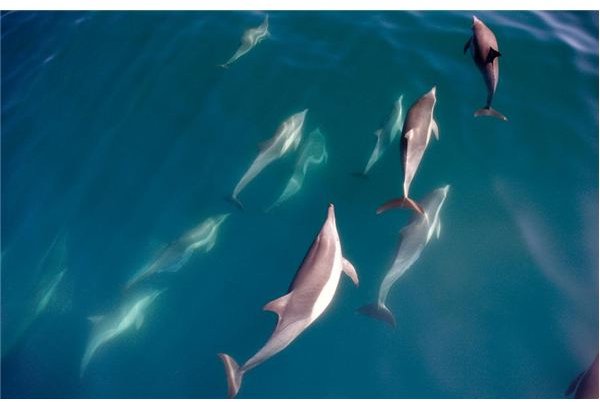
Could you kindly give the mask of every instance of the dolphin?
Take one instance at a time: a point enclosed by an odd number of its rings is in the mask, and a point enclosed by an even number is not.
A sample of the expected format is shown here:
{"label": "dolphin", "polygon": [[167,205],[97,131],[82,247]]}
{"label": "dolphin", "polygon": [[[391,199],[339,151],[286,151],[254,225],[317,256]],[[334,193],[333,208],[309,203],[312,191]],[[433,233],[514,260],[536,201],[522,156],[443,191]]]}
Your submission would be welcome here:
{"label": "dolphin", "polygon": [[257,27],[246,30],[242,36],[240,45],[236,52],[234,53],[228,61],[223,64],[219,65],[220,67],[227,68],[234,62],[247,53],[259,43],[269,35],[268,26],[268,15],[265,15],[265,18],[262,24]]}
{"label": "dolphin", "polygon": [[423,250],[427,245],[435,232],[437,238],[439,238],[441,229],[441,223],[439,215],[442,207],[446,199],[450,186],[446,185],[433,191],[425,200],[422,205],[425,210],[426,216],[432,217],[432,219],[426,219],[425,216],[418,215],[412,222],[401,231],[401,239],[394,262],[381,283],[377,302],[363,306],[358,311],[366,315],[382,320],[395,327],[396,323],[394,316],[385,304],[390,290],[393,285],[419,258]]}
{"label": "dolphin", "polygon": [[507,117],[491,107],[492,100],[495,93],[499,77],[499,60],[500,54],[496,38],[493,32],[480,20],[475,16],[473,16],[473,24],[472,26],[473,34],[464,45],[464,54],[469,50],[475,63],[482,74],[488,90],[486,105],[474,113],[474,116],[492,116],[507,121]]}
{"label": "dolphin", "polygon": [[402,118],[403,108],[402,104],[403,96],[400,96],[394,103],[393,108],[382,127],[377,130],[374,134],[377,139],[373,150],[362,175],[366,176],[372,167],[381,157],[387,148],[396,138],[401,131],[402,123]]}
{"label": "dolphin", "polygon": [[565,397],[573,394],[576,399],[599,399],[599,381],[598,358],[598,353],[588,369],[578,375],[573,381],[565,393]]}
{"label": "dolphin", "polygon": [[139,330],[143,323],[146,311],[153,302],[163,291],[161,290],[152,290],[130,300],[122,306],[113,312],[107,315],[88,317],[94,326],[83,356],[80,368],[80,377],[82,377],[88,364],[98,349],[111,340],[123,333],[134,325]]}
{"label": "dolphin", "polygon": [[265,345],[252,357],[240,367],[233,358],[226,354],[222,353],[218,355],[224,363],[228,386],[228,396],[231,398],[236,396],[240,388],[243,376],[251,369],[262,363],[285,348],[321,315],[332,301],[342,272],[349,276],[356,286],[359,281],[356,271],[352,264],[343,257],[336,222],[333,204],[329,204],[327,218],[322,228],[314,240],[294,278],[290,286],[287,294],[264,305],[263,310],[275,312],[278,316],[278,321],[274,331]]}
{"label": "dolphin", "polygon": [[424,214],[424,209],[409,197],[409,191],[410,185],[415,175],[428,144],[432,133],[439,139],[439,131],[438,126],[433,116],[434,109],[436,102],[436,85],[431,90],[418,99],[409,109],[403,125],[401,139],[401,151],[404,174],[403,191],[404,197],[392,199],[381,205],[377,210],[377,214],[381,213],[393,208],[400,207],[407,207],[416,211],[421,214]]}
{"label": "dolphin", "polygon": [[228,213],[218,215],[208,218],[198,225],[186,233],[179,239],[173,242],[168,247],[163,247],[152,261],[144,266],[137,272],[133,276],[126,284],[127,289],[156,273],[165,272],[176,272],[186,264],[194,253],[198,251],[209,252],[215,245],[218,233],[220,227],[230,214]]}
{"label": "dolphin", "polygon": [[316,165],[327,162],[328,156],[325,145],[325,137],[318,128],[309,134],[296,163],[294,171],[285,188],[279,197],[272,206],[267,209],[268,211],[289,199],[301,189],[305,176],[310,165]]}
{"label": "dolphin", "polygon": [[237,184],[233,191],[231,198],[240,208],[242,205],[238,198],[239,193],[268,165],[288,153],[296,150],[301,140],[304,121],[308,108],[301,112],[294,114],[282,123],[273,137],[260,145],[260,153],[256,158]]}
{"label": "dolphin", "polygon": [[66,271],[66,268],[63,268],[52,280],[47,288],[43,291],[35,310],[35,316],[40,314],[47,308],[48,304],[54,295],[58,286],[62,279]]}

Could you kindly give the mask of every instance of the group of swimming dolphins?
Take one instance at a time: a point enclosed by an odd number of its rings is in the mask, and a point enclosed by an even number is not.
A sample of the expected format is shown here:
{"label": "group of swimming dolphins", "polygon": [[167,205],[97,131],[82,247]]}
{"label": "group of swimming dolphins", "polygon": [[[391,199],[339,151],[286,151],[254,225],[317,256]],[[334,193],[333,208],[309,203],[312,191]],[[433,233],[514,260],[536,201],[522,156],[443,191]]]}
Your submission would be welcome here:
{"label": "group of swimming dolphins", "polygon": [[[411,105],[403,120],[403,95],[394,103],[392,111],[382,127],[375,132],[376,144],[361,175],[366,175],[396,138],[400,137],[403,172],[403,196],[384,203],[376,210],[378,214],[399,207],[410,208],[417,213],[416,218],[401,231],[402,236],[394,262],[381,283],[377,302],[362,307],[357,311],[395,326],[395,318],[385,303],[391,287],[418,259],[421,253],[434,234],[439,237],[441,229],[440,212],[448,194],[449,185],[436,189],[419,204],[408,195],[410,187],[432,135],[439,139],[439,129],[433,115],[436,102],[436,86]],[[225,366],[229,397],[236,397],[246,373],[285,348],[319,317],[332,301],[342,274],[347,275],[357,286],[359,281],[356,269],[343,255],[337,228],[334,206],[330,203],[325,221],[303,260],[286,294],[266,304],[263,309],[277,314],[278,320],[275,328],[265,345],[241,366],[230,356],[224,353],[218,354]],[[231,197],[240,207],[239,195],[243,188],[270,163],[297,148],[301,140],[303,125],[307,109],[292,116],[281,125],[275,136],[262,146],[260,153],[234,189]],[[494,34],[478,19],[474,16],[473,33],[464,50],[470,49],[474,60],[484,76],[488,89],[487,105],[476,112],[476,116],[487,115],[507,120],[505,116],[493,109],[491,104],[498,80],[498,48]],[[242,38],[240,47],[222,67],[228,67],[268,35],[268,15],[260,26],[246,31]]]}
{"label": "group of swimming dolphins", "polygon": [[[416,212],[414,220],[401,231],[401,238],[394,261],[381,283],[377,302],[361,307],[357,311],[395,326],[395,318],[386,304],[386,299],[393,284],[416,262],[434,234],[439,239],[441,229],[440,212],[451,187],[447,185],[432,191],[420,204],[410,197],[409,190],[432,134],[439,140],[439,129],[433,115],[436,102],[436,86],[414,102],[403,119],[402,95],[395,103],[386,123],[375,132],[376,144],[361,175],[366,175],[388,147],[399,137],[403,171],[403,196],[383,203],[377,210],[377,214],[399,207],[409,208]],[[278,320],[273,332],[263,347],[240,366],[232,357],[224,353],[218,354],[225,367],[229,398],[238,395],[244,374],[284,349],[318,318],[322,315],[332,301],[342,274],[346,275],[358,286],[359,280],[355,267],[344,257],[337,228],[334,204],[329,204],[325,221],[299,267],[286,294],[267,303],[262,309],[276,313]],[[164,290],[134,292],[137,285],[160,273],[179,271],[197,251],[208,252],[214,247],[219,228],[230,214],[212,216],[169,245],[162,248],[152,260],[131,277],[125,286],[125,300],[120,307],[107,315],[90,318],[94,326],[81,363],[81,376],[98,348],[133,326],[138,329],[142,326],[146,310]],[[233,190],[231,199],[242,209],[239,196],[243,189],[269,165],[278,159],[297,150],[302,141],[304,121],[308,110],[304,110],[291,116],[281,124],[272,138],[261,145],[259,153]],[[500,55],[494,33],[481,21],[473,16],[472,34],[465,46],[465,51],[470,50],[474,61],[482,73],[488,90],[487,105],[475,112],[475,116],[492,116],[506,121],[506,116],[490,107],[498,81],[498,59]],[[300,190],[309,165],[327,161],[324,136],[317,128],[309,134],[295,165],[294,171],[281,195],[267,211],[281,204]],[[248,30],[243,34],[240,47],[222,67],[227,68],[269,35],[269,21],[267,16],[260,26]],[[587,374],[577,378],[573,390],[582,388]],[[595,361],[597,396],[597,357]]]}

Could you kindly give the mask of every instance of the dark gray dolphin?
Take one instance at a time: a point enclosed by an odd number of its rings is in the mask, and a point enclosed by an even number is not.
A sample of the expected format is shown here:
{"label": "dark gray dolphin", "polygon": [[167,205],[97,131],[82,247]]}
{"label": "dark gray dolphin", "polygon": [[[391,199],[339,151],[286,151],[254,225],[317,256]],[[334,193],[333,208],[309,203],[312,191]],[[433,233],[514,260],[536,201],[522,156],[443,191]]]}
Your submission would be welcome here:
{"label": "dark gray dolphin", "polygon": [[393,208],[402,207],[410,208],[424,215],[424,209],[409,197],[409,188],[428,144],[432,133],[439,139],[439,130],[437,124],[434,119],[433,113],[436,102],[436,87],[434,86],[431,90],[418,99],[410,108],[404,121],[401,137],[401,151],[404,174],[403,189],[403,197],[393,199],[381,205],[377,210],[378,214]]}
{"label": "dark gray dolphin", "polygon": [[263,309],[278,314],[278,322],[272,335],[265,345],[241,367],[228,355],[223,353],[219,354],[225,366],[228,386],[228,397],[234,397],[238,393],[243,377],[246,372],[260,364],[285,348],[321,315],[332,301],[342,272],[348,275],[357,286],[358,276],[352,264],[343,257],[336,222],[333,204],[329,204],[327,220],[308,251],[289,288],[289,293],[266,304]]}
{"label": "dark gray dolphin", "polygon": [[583,399],[599,399],[599,381],[598,358],[598,353],[593,362],[587,370],[579,374],[571,384],[565,393],[565,397],[571,394],[574,394],[574,398]]}
{"label": "dark gray dolphin", "polygon": [[464,54],[469,49],[475,63],[481,72],[487,87],[488,92],[486,105],[474,113],[474,116],[492,116],[507,121],[507,117],[491,107],[492,100],[495,93],[499,78],[499,58],[500,54],[496,38],[493,32],[480,20],[473,15],[473,26],[472,24],[473,35],[469,38],[464,47]]}

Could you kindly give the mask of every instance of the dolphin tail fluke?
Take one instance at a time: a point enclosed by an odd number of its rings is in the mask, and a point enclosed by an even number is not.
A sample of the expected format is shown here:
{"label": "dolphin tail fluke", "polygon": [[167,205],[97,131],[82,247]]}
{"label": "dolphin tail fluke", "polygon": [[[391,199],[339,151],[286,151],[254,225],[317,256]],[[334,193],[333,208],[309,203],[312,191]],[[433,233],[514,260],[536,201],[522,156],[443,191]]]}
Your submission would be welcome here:
{"label": "dolphin tail fluke", "polygon": [[389,309],[385,305],[377,303],[373,303],[360,307],[357,311],[360,313],[369,316],[387,323],[394,328],[396,327],[396,322],[395,318]]}
{"label": "dolphin tail fluke", "polygon": [[228,390],[228,398],[234,398],[239,391],[241,385],[243,374],[239,366],[232,357],[223,353],[217,354],[223,362],[227,378]]}
{"label": "dolphin tail fluke", "polygon": [[380,214],[394,208],[408,208],[413,210],[422,215],[426,216],[424,211],[422,207],[416,202],[409,197],[399,197],[401,198],[396,198],[388,201],[380,206],[376,211],[377,214]]}
{"label": "dolphin tail fluke", "polygon": [[223,64],[218,64],[217,66],[222,68],[227,69],[229,68],[229,64],[225,63]]}
{"label": "dolphin tail fluke", "polygon": [[351,172],[352,176],[359,178],[366,179],[368,179],[368,176],[366,172],[361,172],[357,171],[355,172]]}
{"label": "dolphin tail fluke", "polygon": [[495,117],[501,120],[506,121],[508,120],[506,116],[491,107],[485,107],[476,111],[474,114],[475,117],[484,116],[488,116]]}
{"label": "dolphin tail fluke", "polygon": [[235,196],[232,195],[232,196],[227,197],[227,200],[234,204],[237,207],[241,210],[244,210],[244,207],[240,200]]}

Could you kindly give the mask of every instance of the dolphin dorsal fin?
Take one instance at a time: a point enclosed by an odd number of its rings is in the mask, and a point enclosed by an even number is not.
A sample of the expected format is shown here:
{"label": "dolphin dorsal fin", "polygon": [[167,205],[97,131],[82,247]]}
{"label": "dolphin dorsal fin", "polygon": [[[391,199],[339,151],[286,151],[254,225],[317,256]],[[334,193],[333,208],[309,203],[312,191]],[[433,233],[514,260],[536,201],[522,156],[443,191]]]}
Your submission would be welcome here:
{"label": "dolphin dorsal fin", "polygon": [[486,61],[486,65],[487,63],[491,63],[495,60],[494,59],[501,56],[501,53],[497,51],[497,50],[490,47],[487,57]]}
{"label": "dolphin dorsal fin", "polygon": [[292,292],[289,293],[279,298],[273,300],[266,304],[263,308],[264,311],[271,311],[275,313],[280,317],[285,309],[285,308],[292,293]]}
{"label": "dolphin dorsal fin", "polygon": [[104,315],[96,315],[94,316],[89,316],[88,319],[91,323],[96,324],[104,318]]}
{"label": "dolphin dorsal fin", "polygon": [[355,286],[359,286],[359,281],[357,273],[353,265],[347,259],[343,258],[343,268],[342,266],[343,272],[347,275],[348,275],[355,285]]}

